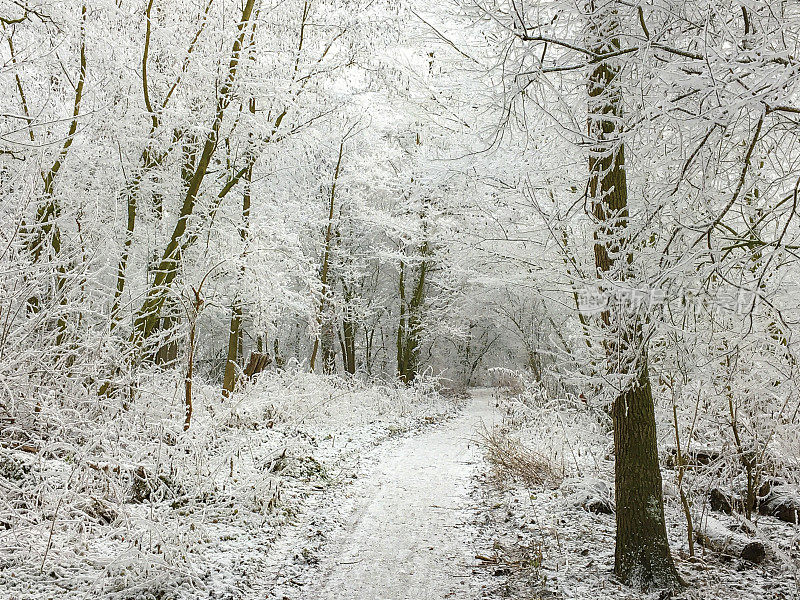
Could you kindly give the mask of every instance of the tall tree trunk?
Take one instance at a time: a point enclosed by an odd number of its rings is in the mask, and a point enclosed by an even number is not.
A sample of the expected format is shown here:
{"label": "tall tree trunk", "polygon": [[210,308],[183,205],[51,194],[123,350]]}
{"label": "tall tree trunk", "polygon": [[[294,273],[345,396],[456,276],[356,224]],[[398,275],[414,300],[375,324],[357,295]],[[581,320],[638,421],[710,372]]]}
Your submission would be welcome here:
{"label": "tall tree trunk", "polygon": [[406,274],[406,264],[402,259],[399,270],[398,291],[400,303],[399,310],[399,320],[397,332],[396,348],[397,352],[397,373],[400,379],[406,383],[410,383],[413,379],[415,374],[413,369],[409,363],[411,358],[409,351],[408,330],[409,330],[405,280]]}
{"label": "tall tree trunk", "polygon": [[178,274],[182,251],[186,246],[185,234],[189,220],[193,213],[200,189],[216,147],[226,110],[230,104],[247,26],[252,14],[255,0],[246,0],[238,26],[239,33],[234,42],[226,78],[219,92],[215,117],[204,143],[197,163],[188,186],[178,220],[171,236],[170,241],[164,251],[153,282],[142,305],[137,314],[134,323],[133,341],[141,345],[157,328],[160,313],[167,296],[167,291]]}
{"label": "tall tree trunk", "polygon": [[[29,228],[23,223],[21,228],[32,263],[38,264],[45,253],[55,259],[61,252],[61,232],[57,221],[61,212],[61,207],[55,196],[55,184],[59,173],[67,158],[77,131],[86,76],[87,65],[86,54],[86,23],[87,7],[83,5],[81,11],[79,60],[79,76],[75,92],[72,117],[67,136],[50,170],[42,173],[43,187],[42,197],[35,216],[33,226]],[[66,301],[66,268],[63,264],[58,266],[54,289],[49,293],[63,305]],[[56,344],[61,346],[66,330],[66,321],[63,315],[58,318]],[[40,299],[34,296],[27,300],[27,309],[35,313],[41,309]],[[19,75],[16,79],[24,113],[28,114],[27,102]],[[9,45],[14,63],[16,63],[13,46],[9,37]],[[30,128],[30,138],[34,140],[33,128]]]}
{"label": "tall tree trunk", "polygon": [[[662,481],[658,457],[654,404],[648,370],[646,342],[634,306],[632,314],[622,314],[627,307],[613,305],[602,314],[601,320],[609,369],[622,382],[621,390],[613,401],[612,412],[614,431],[617,540],[615,555],[615,574],[625,583],[645,589],[672,588],[679,582],[669,549],[664,518]],[[613,282],[625,281],[633,258],[629,237],[627,185],[620,123],[622,116],[621,100],[620,65],[616,57],[598,61],[590,73],[588,87],[588,134],[593,143],[589,159],[589,193],[597,226],[594,249],[598,277]],[[589,2],[587,37],[589,49],[599,56],[620,50],[619,33],[621,25],[614,1],[598,0]]]}
{"label": "tall tree trunk", "polygon": [[[116,288],[111,313],[111,329],[115,329],[119,322],[122,299],[127,281],[126,274],[135,229],[142,182],[146,175],[161,165],[166,157],[166,153],[154,153],[151,146],[160,126],[160,113],[164,111],[186,72],[198,40],[207,22],[207,16],[213,0],[209,0],[198,28],[189,46],[181,71],[161,103],[154,108],[150,95],[148,73],[148,64],[152,27],[151,15],[154,1],[150,0],[145,9],[146,29],[141,68],[141,73],[144,104],[151,121],[148,139],[141,155],[139,167],[124,192],[127,206],[127,222],[122,251],[118,265]],[[154,191],[152,195],[153,206],[160,221],[163,215],[163,199],[161,193]],[[186,190],[192,173],[185,174],[187,160],[184,160],[183,179]],[[176,129],[173,141],[177,143],[183,135]],[[188,166],[193,167],[193,160]]]}
{"label": "tall tree trunk", "polygon": [[663,506],[662,478],[659,466],[654,405],[646,356],[638,366],[638,378],[613,402],[612,415],[614,428],[616,511],[617,534],[615,557],[615,573],[623,582],[648,590],[674,587],[679,583],[667,540]]}
{"label": "tall tree trunk", "polygon": [[397,369],[400,379],[407,384],[413,382],[419,373],[419,357],[423,331],[422,322],[422,311],[425,300],[425,292],[430,261],[426,258],[430,255],[430,246],[426,240],[420,250],[422,257],[410,299],[407,295],[406,284],[407,270],[406,261],[401,262],[398,288],[400,299],[400,318],[397,335]]}
{"label": "tall tree trunk", "polygon": [[356,373],[356,346],[357,324],[350,315],[346,314],[343,320],[341,338],[340,342],[342,349],[344,368],[345,372],[352,375]]}
{"label": "tall tree trunk", "polygon": [[237,296],[234,300],[230,323],[228,347],[223,382],[223,386],[222,393],[225,398],[229,397],[234,391],[236,379],[236,367],[239,357],[239,351],[241,346],[242,328],[242,307]]}
{"label": "tall tree trunk", "polygon": [[332,374],[336,372],[336,349],[335,345],[336,339],[336,334],[334,324],[331,320],[326,320],[323,326],[320,338],[320,345],[323,364],[323,373],[328,374]]}
{"label": "tall tree trunk", "polygon": [[150,115],[151,125],[148,141],[142,152],[141,165],[130,184],[126,188],[127,220],[125,237],[123,243],[123,247],[117,270],[117,281],[111,313],[111,330],[115,328],[118,322],[120,306],[126,283],[126,272],[136,224],[138,198],[141,182],[147,172],[157,164],[152,155],[150,147],[150,142],[159,126],[159,119],[152,106],[150,100],[148,78],[148,60],[152,29],[151,14],[154,0],[149,0],[145,11],[146,29],[141,68],[143,95],[145,106]]}
{"label": "tall tree trunk", "polygon": [[372,375],[373,353],[375,326],[368,330],[365,326],[364,331],[365,344],[364,359],[364,366],[367,374],[371,376]]}
{"label": "tall tree trunk", "polygon": [[335,166],[333,180],[329,197],[328,216],[320,275],[320,280],[322,291],[317,314],[317,325],[319,329],[319,333],[314,341],[310,362],[310,370],[314,372],[317,355],[321,344],[325,346],[323,350],[324,367],[327,373],[330,366],[330,358],[333,353],[333,345],[335,338],[332,324],[325,322],[325,314],[326,302],[330,289],[329,281],[330,259],[333,237],[333,220],[335,212],[335,203],[337,183],[340,173],[346,136],[341,141],[337,161]]}
{"label": "tall tree trunk", "polygon": [[357,295],[353,287],[343,280],[342,283],[342,289],[344,304],[341,328],[338,332],[339,345],[341,349],[343,366],[346,373],[353,375],[356,373],[356,338],[358,331],[358,324],[352,305]]}
{"label": "tall tree trunk", "polygon": [[[240,258],[241,262],[238,273],[237,282],[232,305],[227,355],[223,383],[223,396],[227,398],[233,393],[236,381],[236,368],[242,344],[242,328],[243,310],[241,293],[245,272],[245,254],[246,248],[243,248]],[[242,201],[242,224],[240,230],[240,237],[243,244],[247,243],[251,201],[251,185],[253,169],[253,165],[251,164],[245,176],[245,188]],[[251,114],[255,114],[256,108],[255,99],[251,98],[249,102],[249,109]]]}

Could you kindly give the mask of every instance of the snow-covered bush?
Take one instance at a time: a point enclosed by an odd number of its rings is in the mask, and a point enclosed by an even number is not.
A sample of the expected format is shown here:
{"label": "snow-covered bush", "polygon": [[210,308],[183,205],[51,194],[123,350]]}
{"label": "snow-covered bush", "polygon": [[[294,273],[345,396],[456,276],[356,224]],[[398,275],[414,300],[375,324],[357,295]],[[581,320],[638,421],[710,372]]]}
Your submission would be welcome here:
{"label": "snow-covered bush", "polygon": [[427,382],[410,388],[393,385],[378,385],[296,371],[271,371],[226,400],[215,386],[196,384],[195,414],[190,430],[183,431],[182,379],[169,372],[140,375],[133,395],[122,400],[88,394],[71,400],[73,409],[58,401],[27,400],[16,405],[15,426],[0,437],[0,524],[3,528],[0,586],[20,598],[34,597],[40,586],[78,596],[96,594],[111,598],[192,597],[234,584],[234,575],[221,567],[240,553],[242,560],[254,559],[275,535],[274,528],[297,513],[305,496],[316,486],[334,485],[343,478],[342,469],[356,459],[364,449],[386,437],[447,415],[454,405],[433,393]]}

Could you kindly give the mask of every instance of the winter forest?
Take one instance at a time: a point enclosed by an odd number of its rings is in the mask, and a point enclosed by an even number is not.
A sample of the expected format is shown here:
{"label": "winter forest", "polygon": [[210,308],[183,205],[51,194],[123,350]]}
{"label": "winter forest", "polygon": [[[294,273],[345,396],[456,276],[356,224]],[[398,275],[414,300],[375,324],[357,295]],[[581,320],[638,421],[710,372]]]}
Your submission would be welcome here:
{"label": "winter forest", "polygon": [[800,3],[789,0],[0,0],[0,599],[105,598],[116,600],[755,599],[800,599],[800,101]]}

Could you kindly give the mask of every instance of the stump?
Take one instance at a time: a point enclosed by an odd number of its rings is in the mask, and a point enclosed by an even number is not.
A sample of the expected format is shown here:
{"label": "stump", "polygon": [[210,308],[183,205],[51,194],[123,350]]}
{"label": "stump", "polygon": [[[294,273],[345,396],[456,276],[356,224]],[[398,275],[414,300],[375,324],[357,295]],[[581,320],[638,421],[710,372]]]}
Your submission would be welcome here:
{"label": "stump", "polygon": [[272,362],[272,358],[268,353],[252,352],[248,362],[243,372],[244,377],[251,380],[258,374],[265,370]]}

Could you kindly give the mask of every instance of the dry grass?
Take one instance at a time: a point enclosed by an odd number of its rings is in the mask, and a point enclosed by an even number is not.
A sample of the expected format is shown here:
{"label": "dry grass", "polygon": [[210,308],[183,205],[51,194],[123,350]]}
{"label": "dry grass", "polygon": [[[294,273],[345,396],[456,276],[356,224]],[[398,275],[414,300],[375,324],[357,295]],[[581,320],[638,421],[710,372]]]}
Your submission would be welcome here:
{"label": "dry grass", "polygon": [[520,374],[510,371],[497,369],[495,374],[496,380],[495,386],[500,394],[516,397],[521,395],[526,391],[527,387],[524,380]]}
{"label": "dry grass", "polygon": [[549,459],[544,455],[525,447],[520,441],[510,437],[498,427],[485,431],[481,435],[481,441],[486,451],[487,460],[492,466],[494,476],[499,483],[512,482],[521,483],[529,488],[556,487],[562,482],[563,475],[556,470]]}

